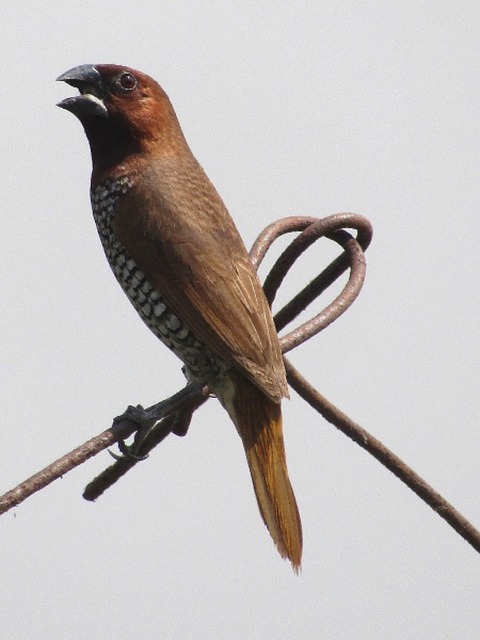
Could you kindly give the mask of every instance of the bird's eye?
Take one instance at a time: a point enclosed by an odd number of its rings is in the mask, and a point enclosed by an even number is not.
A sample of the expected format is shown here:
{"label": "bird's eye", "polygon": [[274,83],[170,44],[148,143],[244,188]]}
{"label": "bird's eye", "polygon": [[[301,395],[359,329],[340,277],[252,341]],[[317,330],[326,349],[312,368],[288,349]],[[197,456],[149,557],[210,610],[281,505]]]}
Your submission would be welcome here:
{"label": "bird's eye", "polygon": [[137,81],[135,77],[130,73],[126,72],[119,75],[118,82],[121,88],[127,91],[133,91],[137,86]]}

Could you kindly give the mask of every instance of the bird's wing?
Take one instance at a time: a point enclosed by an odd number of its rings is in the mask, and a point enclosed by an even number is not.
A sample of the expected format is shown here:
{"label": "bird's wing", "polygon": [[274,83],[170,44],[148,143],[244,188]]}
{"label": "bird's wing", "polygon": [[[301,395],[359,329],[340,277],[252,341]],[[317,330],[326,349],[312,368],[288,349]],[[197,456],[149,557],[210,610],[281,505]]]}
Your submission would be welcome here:
{"label": "bird's wing", "polygon": [[239,234],[222,201],[198,164],[189,172],[175,170],[169,172],[162,163],[161,168],[155,167],[147,172],[121,200],[114,222],[116,236],[155,288],[198,339],[220,356],[238,368],[275,402],[288,395],[284,367],[277,335],[265,295]]}

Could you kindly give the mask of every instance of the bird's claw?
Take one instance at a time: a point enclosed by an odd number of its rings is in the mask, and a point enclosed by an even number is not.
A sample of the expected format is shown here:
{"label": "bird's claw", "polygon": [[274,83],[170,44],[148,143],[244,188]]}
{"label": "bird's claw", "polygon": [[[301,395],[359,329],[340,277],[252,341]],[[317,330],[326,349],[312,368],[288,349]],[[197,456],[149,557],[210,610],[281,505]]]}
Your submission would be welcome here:
{"label": "bird's claw", "polygon": [[131,445],[127,445],[124,440],[120,440],[117,444],[120,451],[121,455],[115,453],[109,450],[108,449],[108,453],[117,461],[128,459],[137,462],[142,461],[148,458],[149,456],[148,454],[142,455],[138,455],[134,450],[138,448],[138,444],[139,443],[135,442]]}

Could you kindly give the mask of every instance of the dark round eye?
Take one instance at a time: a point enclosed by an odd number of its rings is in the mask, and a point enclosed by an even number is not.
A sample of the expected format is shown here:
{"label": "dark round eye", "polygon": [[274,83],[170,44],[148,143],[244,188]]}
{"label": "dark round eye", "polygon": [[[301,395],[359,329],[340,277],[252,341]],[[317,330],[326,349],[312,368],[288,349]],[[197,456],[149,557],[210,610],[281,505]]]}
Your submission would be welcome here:
{"label": "dark round eye", "polygon": [[128,72],[123,72],[119,77],[118,81],[121,88],[127,91],[133,91],[137,86],[137,82],[136,78],[132,74]]}

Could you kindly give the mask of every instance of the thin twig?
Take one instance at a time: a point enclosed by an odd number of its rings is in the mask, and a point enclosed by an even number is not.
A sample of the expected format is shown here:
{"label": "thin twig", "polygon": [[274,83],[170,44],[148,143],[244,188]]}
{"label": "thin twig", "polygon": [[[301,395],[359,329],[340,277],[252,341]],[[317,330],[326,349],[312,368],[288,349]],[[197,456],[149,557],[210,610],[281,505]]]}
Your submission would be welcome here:
{"label": "thin twig", "polygon": [[47,486],[101,451],[130,436],[139,426],[128,422],[122,422],[114,425],[63,456],[0,497],[0,515],[22,502],[31,495]]}

